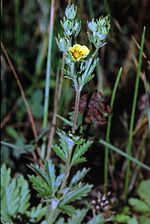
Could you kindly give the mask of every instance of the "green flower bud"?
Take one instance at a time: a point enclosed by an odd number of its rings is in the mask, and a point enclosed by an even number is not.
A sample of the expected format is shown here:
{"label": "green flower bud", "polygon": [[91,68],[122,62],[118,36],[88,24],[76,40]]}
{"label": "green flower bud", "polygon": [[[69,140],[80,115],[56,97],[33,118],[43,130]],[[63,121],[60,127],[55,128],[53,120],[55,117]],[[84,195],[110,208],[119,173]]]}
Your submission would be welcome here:
{"label": "green flower bud", "polygon": [[94,21],[94,19],[90,22],[88,22],[88,27],[91,32],[90,35],[88,32],[89,40],[92,44],[93,43],[96,48],[99,48],[103,46],[104,42],[104,40],[109,32],[110,28],[110,20],[109,16],[103,17],[102,15],[99,19],[99,20]]}
{"label": "green flower bud", "polygon": [[73,30],[75,37],[78,35],[81,29],[81,22],[77,20],[75,20],[75,26],[74,24]]}
{"label": "green flower bud", "polygon": [[58,36],[58,38],[56,38],[56,41],[60,51],[65,52],[67,52],[69,48],[70,46],[71,48],[71,43],[70,42],[66,37],[62,38],[63,37]]}
{"label": "green flower bud", "polygon": [[75,18],[77,11],[77,7],[73,6],[75,5],[73,4],[69,6],[68,5],[65,11],[65,14],[67,19],[71,19],[71,20],[75,19]]}
{"label": "green flower bud", "polygon": [[93,32],[93,33],[97,31],[97,24],[94,20],[93,18],[91,22],[88,22],[88,26],[89,30]]}
{"label": "green flower bud", "polygon": [[74,23],[72,21],[68,20],[67,21],[64,17],[63,23],[61,20],[61,24],[64,30],[65,35],[67,36],[71,36],[73,32],[72,33],[73,26],[74,28]]}
{"label": "green flower bud", "polygon": [[104,35],[107,35],[109,33],[110,27],[110,17],[108,16],[105,17],[101,16],[97,22],[98,28],[98,32]]}

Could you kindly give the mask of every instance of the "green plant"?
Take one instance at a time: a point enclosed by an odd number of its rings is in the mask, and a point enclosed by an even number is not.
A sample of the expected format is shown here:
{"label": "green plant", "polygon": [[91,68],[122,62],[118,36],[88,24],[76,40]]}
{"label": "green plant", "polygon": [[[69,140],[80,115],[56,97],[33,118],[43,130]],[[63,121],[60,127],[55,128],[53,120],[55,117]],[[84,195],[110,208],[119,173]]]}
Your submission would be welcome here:
{"label": "green plant", "polygon": [[144,180],[140,182],[139,186],[137,187],[136,192],[137,197],[133,197],[129,198],[128,202],[128,206],[124,207],[121,212],[116,215],[115,215],[113,219],[115,223],[119,223],[136,224],[145,224],[150,223],[150,198],[149,193],[150,183],[150,179],[146,180]]}
{"label": "green plant", "polygon": [[36,223],[42,219],[45,215],[46,207],[43,207],[41,203],[36,207],[30,208],[30,197],[31,197],[29,188],[28,183],[24,178],[22,175],[16,175],[13,179],[11,176],[11,172],[10,168],[7,169],[5,165],[2,165],[1,170],[1,196],[0,194],[1,202],[1,218],[2,222],[7,223],[15,223],[16,221],[20,222],[27,223],[27,220],[30,223]]}
{"label": "green plant", "polygon": [[[97,56],[97,51],[105,44],[105,40],[110,28],[110,24],[109,17],[101,17],[95,21],[88,22],[89,32],[88,36],[91,43],[95,48],[94,53],[91,53],[87,46],[78,44],[73,42],[79,33],[81,28],[81,22],[76,18],[77,8],[72,4],[65,9],[65,16],[61,22],[63,30],[63,36],[58,35],[56,41],[61,52],[65,53],[65,69],[64,67],[65,77],[71,80],[76,93],[75,104],[75,109],[73,114],[72,127],[71,132],[58,131],[59,140],[59,144],[53,146],[53,150],[62,162],[60,170],[56,170],[55,166],[51,159],[45,161],[44,168],[31,164],[30,167],[37,175],[30,175],[29,177],[35,190],[38,192],[38,197],[40,197],[45,204],[46,202],[47,212],[46,219],[48,224],[56,223],[64,223],[64,218],[58,219],[63,213],[73,217],[68,219],[68,223],[74,223],[74,218],[73,214],[76,213],[75,217],[81,214],[82,218],[78,220],[80,224],[85,215],[85,211],[79,212],[73,205],[73,203],[80,200],[80,204],[82,204],[81,199],[86,196],[91,191],[92,185],[83,183],[82,180],[88,171],[89,169],[84,168],[77,171],[71,178],[71,171],[73,166],[86,161],[85,154],[90,147],[93,141],[86,140],[75,134],[77,127],[78,112],[79,108],[80,95],[83,88],[93,77],[93,72],[98,61]],[[103,223],[104,221],[101,215],[94,215],[88,223]],[[47,158],[49,158],[49,152],[47,152]]]}

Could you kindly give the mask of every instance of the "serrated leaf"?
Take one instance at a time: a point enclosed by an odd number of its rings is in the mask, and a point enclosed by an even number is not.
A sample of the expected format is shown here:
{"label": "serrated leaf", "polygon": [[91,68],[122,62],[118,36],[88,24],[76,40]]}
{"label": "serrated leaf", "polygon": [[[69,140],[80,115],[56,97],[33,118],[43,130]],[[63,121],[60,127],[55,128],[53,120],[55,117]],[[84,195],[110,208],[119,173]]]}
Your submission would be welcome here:
{"label": "serrated leaf", "polygon": [[75,212],[75,208],[73,207],[74,206],[66,205],[61,206],[60,204],[59,208],[62,212],[63,213],[69,215],[67,216],[72,216]]}
{"label": "serrated leaf", "polygon": [[83,179],[86,174],[87,174],[90,169],[83,168],[80,172],[80,170],[78,171],[77,172],[73,177],[70,182],[70,187],[74,186],[76,184]]}
{"label": "serrated leaf", "polygon": [[[81,159],[82,155],[85,155],[84,154],[88,149],[92,143],[91,141],[88,141],[79,146],[77,146],[74,152],[72,159],[71,164],[74,165],[78,163],[79,163],[80,159]],[[84,156],[83,158],[83,160],[85,160]],[[82,163],[82,160],[81,161]]]}
{"label": "serrated leaf", "polygon": [[45,164],[47,172],[49,176],[49,182],[51,186],[49,187],[51,187],[52,195],[53,196],[54,196],[55,190],[55,169],[54,165],[51,160],[47,161],[46,162],[46,166]]}
{"label": "serrated leaf", "polygon": [[30,175],[29,178],[32,183],[34,189],[38,192],[38,196],[43,197],[49,197],[47,196],[51,197],[51,190],[48,184],[45,182],[39,177],[33,176],[35,175]]}
{"label": "serrated leaf", "polygon": [[5,164],[3,164],[1,168],[1,183],[0,181],[1,189],[1,198],[3,195],[3,193],[5,193],[6,188],[9,186],[11,178],[10,174],[11,176],[11,173],[10,168],[7,169]]}
{"label": "serrated leaf", "polygon": [[40,204],[36,207],[33,207],[30,212],[29,210],[27,213],[27,215],[30,220],[30,222],[38,222],[45,216],[47,209],[46,207],[42,207],[42,204]]}
{"label": "serrated leaf", "polygon": [[77,188],[71,191],[64,195],[64,196],[60,204],[62,206],[69,203],[74,201],[77,200],[81,199],[81,198],[86,196],[89,191],[90,193],[90,191],[92,187],[92,185],[86,184],[84,185],[78,186]]}
{"label": "serrated leaf", "polygon": [[30,167],[30,168],[40,176],[43,180],[43,182],[44,180],[46,184],[47,182],[47,185],[51,186],[48,175],[46,174],[44,170],[37,166],[37,165],[32,164],[28,166]]}
{"label": "serrated leaf", "polygon": [[20,190],[19,194],[20,196],[19,202],[18,213],[23,214],[25,214],[26,210],[28,209],[30,204],[29,203],[30,195],[28,183],[23,177],[24,176],[19,176],[17,179],[17,186],[18,186]]}
{"label": "serrated leaf", "polygon": [[16,178],[15,180],[14,178],[8,187],[7,186],[6,193],[6,198],[7,204],[8,214],[13,217],[14,217],[17,212],[17,211],[19,207],[19,188],[17,188]]}
{"label": "serrated leaf", "polygon": [[87,161],[85,157],[79,157],[81,158],[77,159],[76,160],[72,165],[75,165],[86,162]]}
{"label": "serrated leaf", "polygon": [[57,156],[63,160],[65,163],[67,159],[66,156],[60,147],[61,146],[55,145],[54,144],[53,149]]}

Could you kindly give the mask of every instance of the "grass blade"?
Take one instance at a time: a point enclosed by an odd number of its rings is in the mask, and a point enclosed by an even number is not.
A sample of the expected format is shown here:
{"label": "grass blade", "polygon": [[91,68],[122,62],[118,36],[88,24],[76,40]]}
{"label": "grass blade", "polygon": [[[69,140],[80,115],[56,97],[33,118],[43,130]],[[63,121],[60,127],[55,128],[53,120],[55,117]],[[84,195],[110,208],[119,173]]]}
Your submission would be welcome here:
{"label": "grass blade", "polygon": [[110,149],[125,157],[127,159],[129,160],[127,161],[131,161],[145,169],[149,171],[150,171],[150,166],[148,166],[141,162],[135,158],[126,153],[112,145],[103,140],[100,140],[100,143],[106,147],[106,146]]}
{"label": "grass blade", "polygon": [[[105,148],[105,152],[104,167],[104,184],[105,192],[107,191],[108,177],[108,169],[109,165],[108,167],[109,157],[108,159],[109,153],[107,145]],[[112,93],[112,95],[110,105],[111,111],[113,111],[114,102],[116,94],[117,89],[121,76],[122,72],[122,68],[120,68],[118,72],[114,87]],[[106,133],[106,142],[110,142],[110,132],[111,128],[112,114],[108,119],[108,123]]]}
{"label": "grass blade", "polygon": [[[141,42],[139,58],[138,68],[136,77],[135,88],[133,100],[133,104],[132,108],[130,124],[129,135],[127,148],[127,152],[130,156],[132,154],[132,150],[133,137],[133,133],[134,123],[135,113],[137,101],[138,90],[140,77],[142,62],[142,55],[144,46],[144,42],[145,36],[146,27],[144,27],[143,30]],[[129,182],[130,170],[130,160],[127,160],[127,166],[125,178],[125,185],[124,194],[125,198],[127,198]]]}

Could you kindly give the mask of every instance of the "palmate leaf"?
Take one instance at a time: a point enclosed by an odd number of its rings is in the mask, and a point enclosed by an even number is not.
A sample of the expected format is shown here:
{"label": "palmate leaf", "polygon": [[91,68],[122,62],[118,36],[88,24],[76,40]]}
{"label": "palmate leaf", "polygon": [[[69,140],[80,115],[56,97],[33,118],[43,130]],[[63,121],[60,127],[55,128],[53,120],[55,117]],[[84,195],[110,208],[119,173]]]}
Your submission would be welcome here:
{"label": "palmate leaf", "polygon": [[62,206],[69,203],[74,201],[77,200],[81,199],[81,198],[86,196],[89,191],[90,193],[90,191],[92,187],[92,185],[87,184],[83,185],[83,183],[81,186],[77,186],[77,188],[73,190],[70,191],[64,195],[60,203],[60,206]]}
{"label": "palmate leaf", "polygon": [[71,163],[73,165],[77,164],[81,162],[84,162],[85,160],[85,158],[81,156],[83,155],[84,155],[84,154],[88,149],[92,143],[92,141],[88,141],[86,142],[85,142],[81,145],[77,146],[74,152]]}
{"label": "palmate leaf", "polygon": [[88,172],[90,169],[83,168],[80,172],[80,170],[78,171],[77,172],[73,177],[70,182],[70,187],[73,187],[76,183],[77,185],[79,181],[81,181]]}
{"label": "palmate leaf", "polygon": [[45,182],[39,177],[33,176],[35,175],[30,175],[29,178],[32,184],[34,189],[38,192],[38,196],[41,197],[47,197],[49,196],[50,198],[52,193],[50,188],[48,184]]}

